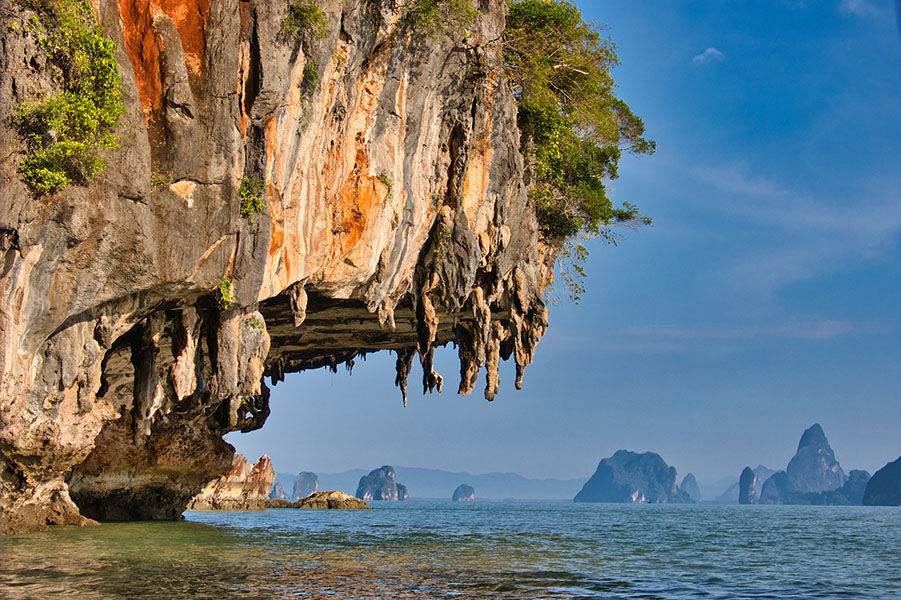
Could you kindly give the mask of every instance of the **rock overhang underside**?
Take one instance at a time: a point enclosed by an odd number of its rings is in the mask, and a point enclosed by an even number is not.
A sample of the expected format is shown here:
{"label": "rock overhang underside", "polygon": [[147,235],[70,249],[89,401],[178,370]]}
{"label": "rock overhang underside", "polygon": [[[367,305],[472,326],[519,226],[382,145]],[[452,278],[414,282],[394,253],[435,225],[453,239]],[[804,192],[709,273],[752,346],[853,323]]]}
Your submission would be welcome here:
{"label": "rock overhang underside", "polygon": [[[361,0],[319,0],[329,24],[324,37],[286,38],[281,29],[288,1],[100,0],[94,16],[116,45],[126,111],[117,130],[119,149],[105,153],[105,173],[47,197],[32,197],[17,171],[20,136],[5,119],[20,105],[51,93],[59,87],[45,54],[26,26],[33,12],[16,4],[1,14],[5,42],[0,53],[0,141],[4,204],[0,205],[0,533],[100,520],[176,518],[205,483],[229,469],[234,451],[221,437],[227,432],[259,429],[268,417],[269,386],[289,373],[352,362],[360,354],[388,350],[397,353],[396,383],[406,399],[407,376],[415,359],[423,366],[423,388],[441,390],[443,379],[432,367],[436,346],[456,343],[461,363],[460,393],[471,393],[484,366],[487,399],[498,391],[498,362],[513,357],[517,366],[517,388],[548,323],[542,292],[548,282],[556,251],[541,244],[534,209],[528,202],[514,97],[498,72],[504,0],[484,1],[466,37],[410,31],[393,3]],[[240,189],[245,182],[259,182],[262,211],[242,212]]]}

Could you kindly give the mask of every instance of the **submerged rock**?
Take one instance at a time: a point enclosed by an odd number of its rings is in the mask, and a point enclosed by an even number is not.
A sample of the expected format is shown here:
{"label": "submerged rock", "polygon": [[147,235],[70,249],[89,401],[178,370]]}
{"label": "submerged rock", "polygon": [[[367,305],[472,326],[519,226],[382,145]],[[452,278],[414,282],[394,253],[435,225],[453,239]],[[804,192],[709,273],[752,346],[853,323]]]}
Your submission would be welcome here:
{"label": "submerged rock", "polygon": [[372,471],[367,475],[361,478],[358,485],[356,496],[366,501],[378,500],[395,501],[404,501],[408,499],[408,493],[407,488],[396,481],[396,473],[393,467],[386,465]]}
{"label": "submerged rock", "polygon": [[901,506],[901,456],[895,461],[889,463],[874,474],[867,484],[862,501],[864,505],[887,506]]}
{"label": "submerged rock", "polygon": [[739,483],[739,490],[738,503],[743,505],[756,504],[758,499],[756,488],[756,476],[753,470],[749,467],[745,467],[740,476]]}
{"label": "submerged rock", "polygon": [[317,474],[310,472],[301,472],[296,476],[293,489],[292,498],[294,500],[305,498],[318,491],[319,480]]}
{"label": "submerged rock", "polygon": [[679,487],[680,491],[688,495],[691,500],[697,503],[702,501],[702,496],[700,487],[695,477],[692,473],[688,473],[683,479]]}
{"label": "submerged rock", "polygon": [[226,510],[230,511],[247,510],[261,510],[267,507],[268,494],[276,477],[276,473],[272,466],[270,457],[264,454],[252,467],[243,455],[236,453],[231,470],[206,485],[203,489],[188,505],[188,510]]}
{"label": "submerged rock", "polygon": [[460,484],[455,490],[452,495],[452,501],[457,502],[470,502],[475,501],[476,497],[474,488],[467,484]]}
{"label": "submerged rock", "polygon": [[362,500],[358,498],[339,491],[324,491],[315,493],[290,505],[291,508],[310,509],[373,509],[367,504]]}
{"label": "submerged rock", "polygon": [[575,502],[652,503],[684,503],[692,501],[687,494],[676,489],[676,468],[668,466],[660,456],[650,452],[639,454],[621,449],[611,457],[601,460],[594,475],[589,479],[574,499]]}

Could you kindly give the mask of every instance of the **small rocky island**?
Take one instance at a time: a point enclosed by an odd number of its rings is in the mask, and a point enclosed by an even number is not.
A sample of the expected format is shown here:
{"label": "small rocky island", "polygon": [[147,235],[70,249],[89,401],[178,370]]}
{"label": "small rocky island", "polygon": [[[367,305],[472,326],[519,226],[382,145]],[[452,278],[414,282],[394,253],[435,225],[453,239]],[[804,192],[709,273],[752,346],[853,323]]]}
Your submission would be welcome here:
{"label": "small rocky island", "polygon": [[406,487],[396,481],[396,472],[392,466],[386,465],[372,471],[367,475],[361,478],[358,485],[356,496],[366,501],[404,501],[408,499],[409,495]]}
{"label": "small rocky island", "polygon": [[452,497],[452,501],[457,502],[472,502],[476,499],[474,487],[464,483],[458,486],[453,493]]}
{"label": "small rocky island", "polygon": [[356,510],[373,508],[358,498],[339,491],[324,491],[322,492],[317,492],[290,505],[289,508],[310,509]]}
{"label": "small rocky island", "polygon": [[621,449],[611,457],[601,460],[594,475],[589,479],[574,499],[575,502],[647,503],[692,503],[691,499],[687,493],[676,488],[676,469],[670,466],[657,454],[649,452],[640,454]]}
{"label": "small rocky island", "polygon": [[901,456],[898,459],[890,463],[875,473],[866,485],[862,501],[865,505],[888,506],[901,506]]}

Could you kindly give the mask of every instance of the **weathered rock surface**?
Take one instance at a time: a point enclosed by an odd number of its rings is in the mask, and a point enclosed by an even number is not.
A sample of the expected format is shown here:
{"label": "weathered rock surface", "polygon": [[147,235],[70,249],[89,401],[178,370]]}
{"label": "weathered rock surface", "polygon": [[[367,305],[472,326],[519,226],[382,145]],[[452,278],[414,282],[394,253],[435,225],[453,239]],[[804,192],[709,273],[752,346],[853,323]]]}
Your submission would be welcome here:
{"label": "weathered rock surface", "polygon": [[273,487],[269,495],[269,500],[290,501],[289,497],[280,482],[276,482]]}
{"label": "weathered rock surface", "polygon": [[745,467],[742,472],[739,479],[739,490],[738,503],[743,505],[756,504],[758,499],[756,487],[757,480],[754,471],[749,467]]}
{"label": "weathered rock surface", "polygon": [[575,497],[574,502],[649,503],[687,503],[692,501],[687,494],[676,489],[676,469],[667,465],[659,455],[649,452],[639,454],[621,449],[611,457],[601,460],[596,471]]}
{"label": "weathered rock surface", "polygon": [[[232,466],[229,472],[208,483],[198,495],[192,499],[188,505],[189,510],[260,510],[266,508],[269,495],[276,477],[276,473],[272,466],[270,456],[264,455],[252,466],[242,454],[236,454]],[[100,520],[113,520],[107,515],[100,515]]]}
{"label": "weathered rock surface", "polygon": [[372,471],[367,475],[362,477],[359,482],[356,497],[360,498],[365,501],[379,500],[394,501],[404,501],[408,499],[408,492],[406,487],[396,482],[396,473],[393,467],[386,465]]}
{"label": "weathered rock surface", "polygon": [[[98,0],[92,3],[103,32],[117,43],[126,112],[118,129],[119,149],[107,153],[105,174],[40,200],[30,196],[17,171],[23,144],[7,119],[20,104],[60,89],[27,25],[32,11],[8,1],[0,13],[0,283],[0,533],[87,521],[83,514],[116,519],[175,518],[208,481],[229,470],[235,450],[221,438],[227,432],[259,429],[269,415],[266,374],[274,385],[288,373],[352,363],[360,355],[387,349],[398,353],[396,383],[404,393],[413,358],[420,356],[424,389],[441,391],[443,379],[433,368],[434,348],[454,341],[461,359],[460,393],[470,393],[484,365],[488,400],[498,394],[498,361],[515,358],[517,388],[548,323],[542,296],[556,251],[540,243],[535,212],[527,196],[513,94],[498,72],[505,6],[504,0],[481,0],[477,18],[464,36],[410,31],[401,17],[402,4],[355,0],[317,0],[329,21],[325,37],[286,38],[279,34],[288,3],[265,0],[218,1]],[[244,177],[262,180],[264,211],[242,217],[238,189]],[[220,308],[217,288],[229,280],[234,301]]]}
{"label": "weathered rock surface", "polygon": [[467,484],[460,484],[454,491],[452,495],[452,501],[457,502],[473,502],[476,498],[474,488]]}
{"label": "weathered rock surface", "polygon": [[897,460],[889,463],[875,473],[866,485],[865,492],[861,502],[866,505],[885,506],[901,506],[901,456]]}
{"label": "weathered rock surface", "polygon": [[819,424],[815,424],[803,433],[796,453],[787,466],[786,473],[790,490],[794,492],[825,492],[835,490],[842,487],[845,481],[845,475],[835,456],[822,428]]}
{"label": "weathered rock surface", "polygon": [[688,473],[683,479],[679,487],[679,490],[688,496],[692,501],[697,503],[702,501],[702,495],[701,490],[696,478],[692,473]]}
{"label": "weathered rock surface", "polygon": [[318,491],[319,482],[318,477],[315,473],[309,472],[301,472],[296,476],[292,494],[292,499],[295,500],[305,498]]}
{"label": "weathered rock surface", "polygon": [[362,500],[339,491],[324,491],[315,493],[291,505],[291,508],[312,509],[371,509],[372,507],[367,504]]}

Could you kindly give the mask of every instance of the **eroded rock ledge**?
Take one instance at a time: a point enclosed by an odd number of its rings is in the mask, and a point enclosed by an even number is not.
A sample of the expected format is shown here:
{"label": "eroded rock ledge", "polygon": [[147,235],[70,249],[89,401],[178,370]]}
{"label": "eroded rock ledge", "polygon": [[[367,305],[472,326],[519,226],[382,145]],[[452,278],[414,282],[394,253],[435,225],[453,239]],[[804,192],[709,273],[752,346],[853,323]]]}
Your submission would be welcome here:
{"label": "eroded rock ledge", "polygon": [[[412,360],[422,361],[425,389],[441,391],[443,378],[431,366],[436,346],[455,341],[461,361],[461,393],[471,393],[484,366],[488,400],[498,392],[498,361],[515,357],[518,387],[548,322],[541,296],[555,253],[540,243],[534,209],[527,201],[514,98],[497,70],[504,19],[504,0],[480,0],[478,17],[466,36],[408,30],[396,2],[385,0],[318,0],[330,23],[325,38],[283,39],[279,32],[289,3],[281,0],[98,0],[96,18],[116,43],[127,111],[118,130],[120,149],[108,153],[106,174],[48,197],[33,199],[16,173],[22,142],[6,120],[19,104],[56,89],[51,70],[27,26],[31,11],[9,2],[0,13],[4,41],[0,50],[0,258],[0,533],[87,522],[85,515],[119,519],[176,518],[204,484],[230,468],[234,451],[222,434],[260,428],[268,417],[268,386],[292,372],[351,363],[358,354],[391,349],[398,354],[396,381],[404,396]],[[238,190],[245,177],[263,181],[266,210],[242,217]],[[223,310],[217,290],[227,277],[235,300]]]}

